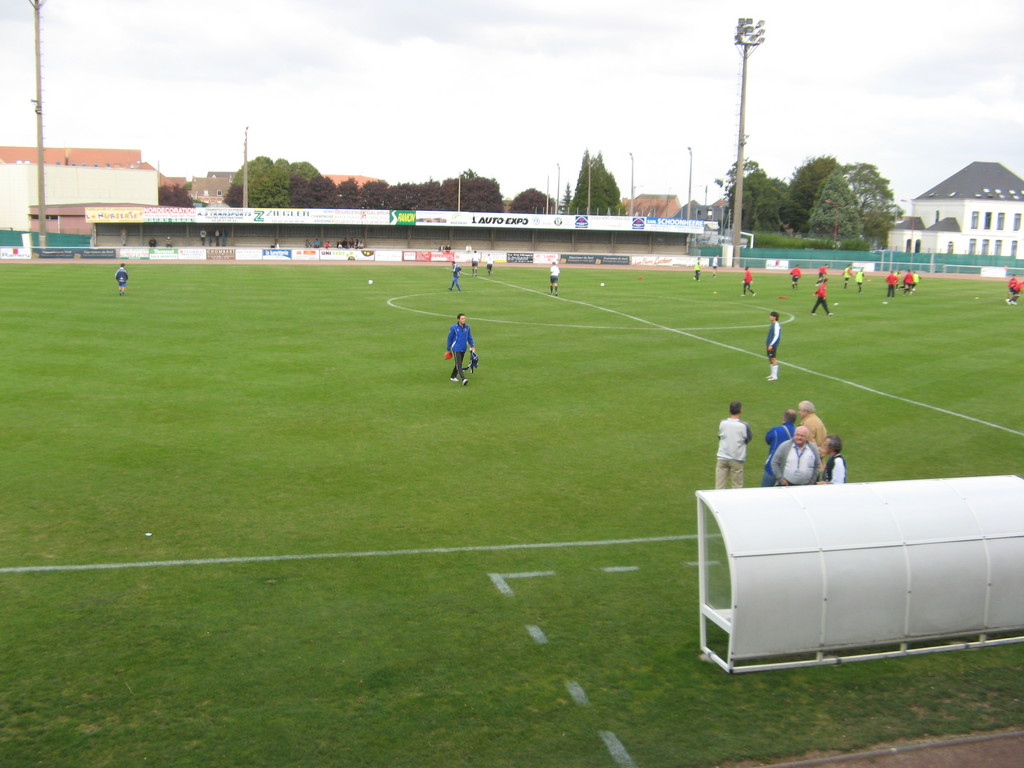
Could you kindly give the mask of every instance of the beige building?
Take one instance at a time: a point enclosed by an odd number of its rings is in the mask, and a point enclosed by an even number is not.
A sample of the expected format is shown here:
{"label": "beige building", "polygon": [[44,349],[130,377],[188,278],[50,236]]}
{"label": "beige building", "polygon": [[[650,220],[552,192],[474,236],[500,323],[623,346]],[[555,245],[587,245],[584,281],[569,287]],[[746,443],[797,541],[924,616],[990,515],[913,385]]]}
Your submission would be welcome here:
{"label": "beige building", "polygon": [[[65,149],[46,149],[45,157],[45,182],[46,204],[55,208],[88,204],[118,204],[157,205],[160,173],[141,159],[141,150]],[[0,228],[25,231],[38,229],[32,208],[38,205],[38,166],[36,162],[36,149],[32,147],[0,147]],[[47,221],[51,221],[52,214],[48,212]]]}

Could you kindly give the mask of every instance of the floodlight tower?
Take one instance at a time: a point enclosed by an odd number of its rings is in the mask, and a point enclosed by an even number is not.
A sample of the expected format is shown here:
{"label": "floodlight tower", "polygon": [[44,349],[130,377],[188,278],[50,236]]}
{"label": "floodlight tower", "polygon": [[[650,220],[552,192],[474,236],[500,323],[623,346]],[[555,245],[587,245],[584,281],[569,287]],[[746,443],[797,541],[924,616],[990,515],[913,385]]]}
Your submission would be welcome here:
{"label": "floodlight tower", "polygon": [[735,173],[733,224],[733,255],[736,259],[741,247],[742,224],[743,183],[745,132],[747,62],[754,49],[763,42],[765,33],[765,23],[762,19],[755,24],[751,18],[739,18],[735,35],[735,43],[739,50],[742,58],[740,112],[737,157]]}

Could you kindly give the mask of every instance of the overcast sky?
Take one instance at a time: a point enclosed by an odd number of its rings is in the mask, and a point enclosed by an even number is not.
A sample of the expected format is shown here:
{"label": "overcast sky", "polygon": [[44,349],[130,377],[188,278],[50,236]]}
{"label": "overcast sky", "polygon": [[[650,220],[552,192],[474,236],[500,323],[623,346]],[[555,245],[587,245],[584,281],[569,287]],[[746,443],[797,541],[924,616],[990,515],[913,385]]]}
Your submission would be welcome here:
{"label": "overcast sky", "polygon": [[[337,0],[46,0],[42,12],[46,146],[134,148],[167,175],[188,177],[241,167],[245,127],[249,126],[249,155],[310,162],[322,173],[373,176],[394,183],[454,177],[467,168],[498,181],[506,198],[532,186],[555,196],[556,182],[575,184],[585,149],[602,153],[624,196],[629,196],[632,170],[636,193],[672,193],[686,199],[692,146],[693,198],[716,200],[722,191],[714,184],[736,160],[741,58],[733,40],[738,16],[766,20],[766,40],[749,59],[746,154],[772,176],[787,179],[806,158],[830,153],[844,163],[873,163],[890,182],[897,199],[915,197],[975,160],[999,162],[1024,177],[1024,4],[1013,0],[863,0],[857,4],[798,0],[648,0],[636,5],[614,0]],[[33,16],[30,0],[1,0],[0,145],[35,146]]]}

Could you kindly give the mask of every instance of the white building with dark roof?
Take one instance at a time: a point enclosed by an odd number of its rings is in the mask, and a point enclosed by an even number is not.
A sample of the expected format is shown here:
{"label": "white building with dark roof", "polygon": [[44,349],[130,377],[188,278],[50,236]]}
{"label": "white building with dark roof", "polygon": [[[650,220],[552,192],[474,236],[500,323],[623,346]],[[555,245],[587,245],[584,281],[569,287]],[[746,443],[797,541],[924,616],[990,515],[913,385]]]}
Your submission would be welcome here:
{"label": "white building with dark roof", "polygon": [[913,252],[984,255],[1024,260],[1024,181],[999,163],[991,162],[974,162],[911,201],[911,213],[892,228],[889,237],[889,248],[896,251]]}

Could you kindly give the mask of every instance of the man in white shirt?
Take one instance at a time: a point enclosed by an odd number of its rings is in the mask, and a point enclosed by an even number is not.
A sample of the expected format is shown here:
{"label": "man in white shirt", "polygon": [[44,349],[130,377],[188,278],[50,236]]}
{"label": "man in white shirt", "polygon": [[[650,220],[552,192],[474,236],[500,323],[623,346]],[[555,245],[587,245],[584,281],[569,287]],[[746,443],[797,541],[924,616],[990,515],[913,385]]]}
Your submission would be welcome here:
{"label": "man in white shirt", "polygon": [[804,425],[796,428],[792,439],[781,444],[772,460],[773,473],[780,486],[812,485],[816,483],[821,469],[821,459],[817,448],[813,442],[809,442],[810,430]]}
{"label": "man in white shirt", "polygon": [[720,422],[718,434],[719,440],[716,468],[716,489],[724,489],[728,480],[733,488],[742,488],[744,481],[744,465],[748,444],[752,437],[749,425],[740,419],[742,407],[740,401],[732,401],[729,407],[730,416]]}

